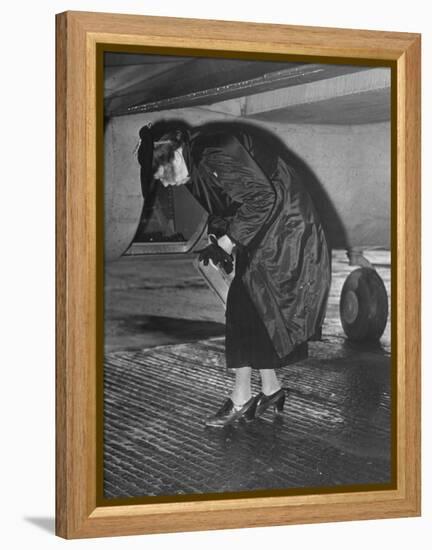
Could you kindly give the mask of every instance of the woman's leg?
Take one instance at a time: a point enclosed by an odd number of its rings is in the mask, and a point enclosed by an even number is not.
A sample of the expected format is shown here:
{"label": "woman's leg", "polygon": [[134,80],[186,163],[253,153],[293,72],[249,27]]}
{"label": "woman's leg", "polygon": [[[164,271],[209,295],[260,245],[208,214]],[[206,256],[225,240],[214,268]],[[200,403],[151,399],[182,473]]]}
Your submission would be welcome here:
{"label": "woman's leg", "polygon": [[251,367],[242,367],[236,369],[236,375],[234,387],[230,399],[226,399],[222,406],[217,412],[206,419],[205,424],[213,427],[223,427],[241,418],[250,421],[254,418],[256,405],[256,400],[251,395]]}
{"label": "woman's leg", "polygon": [[262,392],[266,395],[270,395],[274,393],[280,389],[281,385],[277,377],[274,369],[260,369],[260,373],[262,385]]}
{"label": "woman's leg", "polygon": [[233,390],[231,396],[231,398],[235,405],[242,405],[251,398],[251,374],[252,370],[251,367],[242,367],[235,369],[235,382]]}

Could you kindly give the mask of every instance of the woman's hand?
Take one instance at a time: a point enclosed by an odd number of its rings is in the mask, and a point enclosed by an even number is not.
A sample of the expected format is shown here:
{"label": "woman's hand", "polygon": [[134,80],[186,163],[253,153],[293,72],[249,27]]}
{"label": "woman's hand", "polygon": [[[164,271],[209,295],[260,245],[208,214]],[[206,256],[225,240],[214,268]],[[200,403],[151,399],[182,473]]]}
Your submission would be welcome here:
{"label": "woman's hand", "polygon": [[218,246],[222,248],[227,254],[231,255],[234,247],[234,244],[228,236],[229,235],[224,235],[217,240]]}
{"label": "woman's hand", "polygon": [[[209,235],[210,243],[207,247],[201,250],[196,251],[199,255],[199,261],[202,261],[204,265],[208,265],[209,263],[214,267],[221,267],[229,275],[233,270],[233,259],[232,255],[225,250],[222,246],[220,246],[214,235]],[[229,240],[231,244],[231,250],[233,248],[231,241]]]}

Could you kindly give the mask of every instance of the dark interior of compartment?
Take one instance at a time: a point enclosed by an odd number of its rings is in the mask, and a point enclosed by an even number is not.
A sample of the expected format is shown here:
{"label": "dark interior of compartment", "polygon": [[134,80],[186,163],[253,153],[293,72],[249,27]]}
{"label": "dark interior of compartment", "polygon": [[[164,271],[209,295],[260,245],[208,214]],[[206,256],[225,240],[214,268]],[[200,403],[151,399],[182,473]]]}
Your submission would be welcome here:
{"label": "dark interior of compartment", "polygon": [[161,185],[158,185],[155,195],[144,205],[139,225],[134,240],[135,243],[158,242],[186,242],[193,235],[202,219],[205,214],[203,209],[185,187],[171,187],[165,188]]}

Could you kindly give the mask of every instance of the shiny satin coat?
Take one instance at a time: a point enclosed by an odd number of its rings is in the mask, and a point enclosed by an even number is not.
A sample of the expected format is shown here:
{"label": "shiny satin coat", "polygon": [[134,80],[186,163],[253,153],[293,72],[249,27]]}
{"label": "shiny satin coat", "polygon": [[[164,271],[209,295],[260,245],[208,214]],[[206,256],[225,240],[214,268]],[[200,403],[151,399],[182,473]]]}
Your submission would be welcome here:
{"label": "shiny satin coat", "polygon": [[191,132],[183,151],[191,177],[188,188],[230,238],[248,254],[247,267],[243,275],[243,281],[280,357],[288,356],[297,345],[317,336],[323,323],[330,282],[330,257],[325,235],[309,195],[296,174],[284,158],[283,151],[270,140],[256,132],[220,130],[216,131],[203,128]]}

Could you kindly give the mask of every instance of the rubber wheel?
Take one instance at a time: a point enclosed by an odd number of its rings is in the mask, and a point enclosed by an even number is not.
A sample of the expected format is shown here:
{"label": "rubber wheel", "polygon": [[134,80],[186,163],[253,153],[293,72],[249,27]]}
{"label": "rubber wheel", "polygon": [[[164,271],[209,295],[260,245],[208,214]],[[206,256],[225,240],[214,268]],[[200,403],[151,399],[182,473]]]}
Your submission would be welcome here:
{"label": "rubber wheel", "polygon": [[362,267],[353,271],[346,279],[342,289],[340,301],[340,317],[343,328],[348,338],[356,342],[378,340],[382,335],[386,327],[388,315],[388,299],[386,290],[383,282],[381,278],[373,268],[366,267]]}

